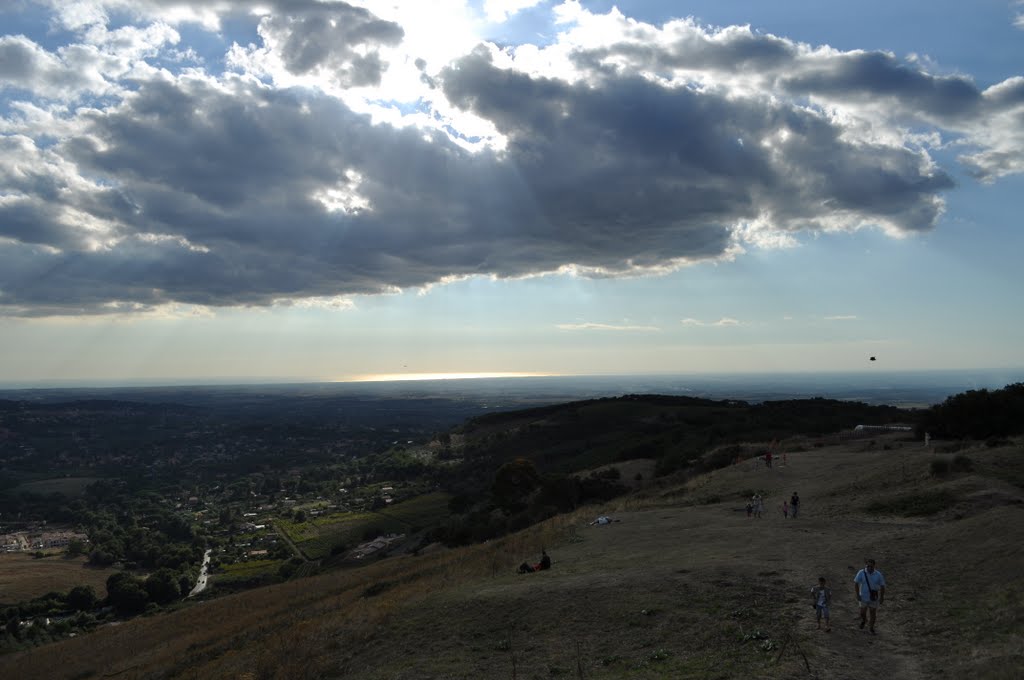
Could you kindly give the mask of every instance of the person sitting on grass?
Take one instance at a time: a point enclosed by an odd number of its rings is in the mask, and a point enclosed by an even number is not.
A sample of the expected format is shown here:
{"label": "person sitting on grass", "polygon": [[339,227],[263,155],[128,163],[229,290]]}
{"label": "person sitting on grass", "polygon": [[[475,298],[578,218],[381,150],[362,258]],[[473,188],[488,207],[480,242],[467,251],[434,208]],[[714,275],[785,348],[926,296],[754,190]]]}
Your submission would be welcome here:
{"label": "person sitting on grass", "polygon": [[542,556],[540,562],[532,565],[527,562],[522,563],[516,571],[521,574],[527,573],[531,573],[550,569],[552,563],[550,558],[544,549],[542,549]]}

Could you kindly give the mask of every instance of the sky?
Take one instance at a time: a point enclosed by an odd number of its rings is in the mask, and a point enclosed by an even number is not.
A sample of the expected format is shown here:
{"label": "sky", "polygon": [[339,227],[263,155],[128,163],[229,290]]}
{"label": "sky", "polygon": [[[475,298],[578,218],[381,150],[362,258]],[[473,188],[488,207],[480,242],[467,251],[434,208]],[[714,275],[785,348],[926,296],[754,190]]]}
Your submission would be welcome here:
{"label": "sky", "polygon": [[0,383],[347,380],[444,375],[547,375],[920,370],[1024,367],[1022,194],[1024,190],[1024,3],[1015,0],[822,2],[818,0],[645,1],[441,0],[1,0],[0,25]]}

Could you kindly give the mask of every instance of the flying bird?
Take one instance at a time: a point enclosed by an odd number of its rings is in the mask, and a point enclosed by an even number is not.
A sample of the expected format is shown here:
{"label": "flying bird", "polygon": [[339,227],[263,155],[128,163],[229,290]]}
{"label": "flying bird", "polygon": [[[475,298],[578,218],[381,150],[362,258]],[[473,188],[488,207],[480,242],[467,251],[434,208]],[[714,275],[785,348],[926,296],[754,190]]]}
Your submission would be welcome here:
{"label": "flying bird", "polygon": [[875,356],[871,356],[870,359],[870,361],[876,361],[876,357]]}

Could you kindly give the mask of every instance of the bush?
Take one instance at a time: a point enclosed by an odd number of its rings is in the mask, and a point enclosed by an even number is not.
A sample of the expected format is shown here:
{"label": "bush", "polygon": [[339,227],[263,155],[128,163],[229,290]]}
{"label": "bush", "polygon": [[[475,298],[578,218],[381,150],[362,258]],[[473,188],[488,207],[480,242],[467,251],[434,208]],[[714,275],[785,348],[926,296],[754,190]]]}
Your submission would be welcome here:
{"label": "bush", "polygon": [[950,461],[943,459],[937,459],[930,462],[930,472],[932,476],[939,476],[939,477],[947,475],[950,471]]}
{"label": "bush", "polygon": [[93,587],[88,585],[73,587],[69,592],[67,598],[67,606],[76,611],[85,612],[94,609],[98,603],[98,598]]}
{"label": "bush", "polygon": [[119,572],[112,575],[107,579],[106,586],[108,594],[107,601],[119,614],[126,615],[138,614],[144,611],[149,601],[149,597],[142,581],[125,572]]}
{"label": "bush", "polygon": [[866,507],[866,511],[875,514],[891,514],[907,516],[925,516],[934,514],[951,507],[957,502],[957,496],[946,490],[938,490],[905,495],[875,502]]}
{"label": "bush", "polygon": [[956,471],[969,472],[973,471],[973,461],[965,455],[956,455],[953,459],[951,465],[952,470]]}
{"label": "bush", "polygon": [[928,432],[943,438],[959,438],[966,437],[976,439],[1000,438],[1024,432],[1024,383],[1016,383],[997,390],[973,390],[949,397],[946,401],[927,410],[918,426],[918,435]]}

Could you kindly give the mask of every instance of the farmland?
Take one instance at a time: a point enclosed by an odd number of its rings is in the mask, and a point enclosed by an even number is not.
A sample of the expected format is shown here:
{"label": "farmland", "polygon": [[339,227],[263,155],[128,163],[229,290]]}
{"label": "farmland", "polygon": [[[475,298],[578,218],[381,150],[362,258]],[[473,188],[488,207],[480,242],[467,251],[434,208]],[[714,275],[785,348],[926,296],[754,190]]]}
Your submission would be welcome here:
{"label": "farmland", "polygon": [[103,597],[106,592],[105,587],[106,579],[117,570],[87,566],[84,558],[68,558],[58,555],[53,555],[39,559],[34,558],[27,553],[0,554],[0,604],[12,604],[44,595],[52,591],[66,591],[78,585],[90,585],[95,589],[98,596]]}
{"label": "farmland", "polygon": [[339,545],[350,547],[373,535],[392,533],[410,533],[418,529],[434,525],[449,515],[448,503],[450,494],[436,492],[417,497],[377,511],[335,513],[301,522],[280,519],[276,524],[301,551],[309,559],[319,559],[327,556]]}

